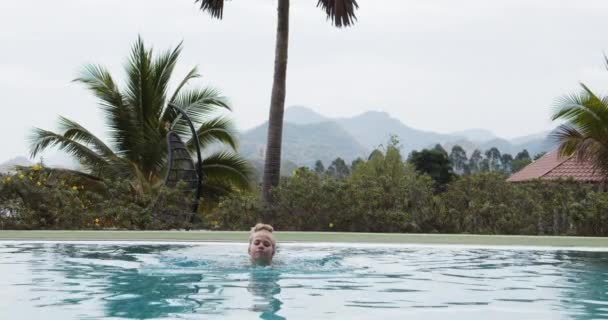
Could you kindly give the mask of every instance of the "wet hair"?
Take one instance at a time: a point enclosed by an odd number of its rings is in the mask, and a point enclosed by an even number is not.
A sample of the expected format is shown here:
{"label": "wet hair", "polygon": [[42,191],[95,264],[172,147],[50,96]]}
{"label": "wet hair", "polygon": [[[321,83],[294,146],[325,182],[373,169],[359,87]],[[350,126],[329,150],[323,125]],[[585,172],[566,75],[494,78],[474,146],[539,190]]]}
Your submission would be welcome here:
{"label": "wet hair", "polygon": [[254,234],[261,231],[265,231],[271,234],[271,239],[273,247],[274,246],[276,246],[276,242],[272,234],[274,230],[274,229],[271,225],[260,223],[259,223],[252,227],[250,232],[249,243],[251,244]]}
{"label": "wet hair", "polygon": [[271,233],[275,230],[273,228],[271,225],[260,223],[257,224],[251,228],[251,233],[254,233],[260,231],[267,231]]}

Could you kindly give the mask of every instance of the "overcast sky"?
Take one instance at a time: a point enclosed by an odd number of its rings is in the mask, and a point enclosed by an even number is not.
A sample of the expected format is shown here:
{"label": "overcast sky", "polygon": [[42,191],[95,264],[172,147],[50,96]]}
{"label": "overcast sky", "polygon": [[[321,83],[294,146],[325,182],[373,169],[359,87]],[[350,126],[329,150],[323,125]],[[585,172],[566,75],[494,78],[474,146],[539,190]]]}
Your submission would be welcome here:
{"label": "overcast sky", "polygon": [[[604,67],[603,54],[608,51],[608,0],[359,0],[358,23],[350,29],[332,28],[314,0],[292,0],[290,45],[286,105],[304,105],[330,117],[348,117],[370,110],[386,111],[409,126],[443,133],[473,128],[489,129],[500,136],[509,138],[543,131],[553,127],[549,119],[555,99],[564,94],[576,92],[581,81],[603,94],[608,84],[608,72]],[[32,126],[56,130],[57,115],[62,115],[77,121],[104,137],[104,123],[95,100],[81,85],[71,82],[84,64],[93,62],[107,66],[117,79],[123,77],[122,67],[138,34],[158,50],[165,50],[184,40],[184,49],[175,75],[181,77],[196,64],[205,78],[196,84],[214,86],[231,100],[238,128],[247,129],[262,123],[268,116],[274,54],[276,0],[235,0],[226,2],[224,20],[213,20],[198,9],[193,0],[1,0],[0,6],[0,100],[3,120],[0,129],[0,161],[27,153],[26,137]]]}

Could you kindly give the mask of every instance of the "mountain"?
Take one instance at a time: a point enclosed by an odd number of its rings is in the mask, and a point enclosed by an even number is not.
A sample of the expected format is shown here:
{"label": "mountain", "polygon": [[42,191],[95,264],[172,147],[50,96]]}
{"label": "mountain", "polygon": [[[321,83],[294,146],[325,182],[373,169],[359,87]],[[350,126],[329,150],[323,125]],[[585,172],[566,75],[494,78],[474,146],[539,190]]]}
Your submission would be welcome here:
{"label": "mountain", "polygon": [[535,155],[542,152],[547,152],[552,150],[558,147],[558,143],[552,138],[552,134],[558,129],[553,129],[552,131],[524,137],[512,140],[516,143],[519,141],[524,141],[516,145],[521,149],[527,149],[531,156]]}
{"label": "mountain", "polygon": [[[359,157],[366,158],[372,150],[388,143],[390,135],[396,135],[399,140],[404,156],[415,150],[434,147],[439,142],[449,153],[454,145],[459,145],[464,148],[469,157],[476,148],[483,152],[493,147],[497,147],[501,153],[509,153],[514,156],[526,148],[532,157],[541,152],[552,150],[557,145],[547,137],[552,132],[543,132],[510,140],[499,138],[489,130],[479,129],[465,130],[448,134],[444,134],[416,129],[406,125],[386,112],[370,111],[350,118],[328,118],[309,108],[301,106],[293,106],[286,109],[284,117],[284,123],[282,159],[282,174],[289,174],[298,166],[314,166],[315,160],[321,160],[327,168],[336,157],[341,157],[348,163]],[[240,147],[239,152],[253,163],[258,172],[262,169],[267,137],[267,123],[239,134]],[[79,165],[70,156],[56,152],[44,156],[44,165],[74,169],[78,169]],[[17,158],[0,165],[0,171],[6,171],[14,165],[32,165],[26,158]]]}
{"label": "mountain", "polygon": [[453,136],[428,131],[424,131],[412,128],[405,125],[385,112],[370,111],[351,118],[343,118],[335,119],[335,121],[354,137],[358,141],[365,147],[372,150],[376,148],[380,145],[386,145],[389,139],[390,135],[396,135],[406,154],[413,150],[421,149],[444,141],[453,140]]}
{"label": "mountain", "polygon": [[[553,145],[546,140],[546,134],[537,134],[515,139],[516,143],[498,137],[489,130],[479,129],[464,130],[450,134],[444,134],[416,129],[406,125],[386,112],[371,111],[349,118],[328,118],[306,107],[297,106],[286,109],[285,117],[282,160],[290,161],[299,165],[313,166],[316,160],[322,160],[326,168],[336,157],[341,157],[348,162],[358,157],[365,157],[374,149],[388,142],[390,135],[397,135],[403,152],[406,156],[410,151],[431,148],[439,142],[449,153],[454,145],[461,145],[469,156],[476,148],[483,152],[495,146],[503,153],[515,155],[525,149],[532,155],[552,149]],[[268,125],[264,124],[242,134],[240,151],[245,157],[259,162],[263,160]]]}
{"label": "mountain", "polygon": [[27,158],[23,157],[16,157],[0,164],[0,173],[6,173],[12,171],[14,171],[15,166],[29,166],[34,165]]}
{"label": "mountain", "polygon": [[[369,150],[363,146],[341,126],[334,122],[328,121],[312,124],[300,124],[285,122],[283,130],[283,140],[282,159],[291,161],[303,166],[313,166],[316,160],[321,160],[327,167],[335,158],[340,157],[348,162],[360,157],[365,157],[369,154]],[[264,158],[267,134],[267,123],[266,123],[241,134],[239,152],[244,156],[253,160],[259,160]]]}
{"label": "mountain", "polygon": [[[301,106],[293,106],[285,109],[284,122],[282,160],[282,174],[289,174],[298,166],[314,166],[315,160],[321,160],[327,168],[336,157],[341,157],[348,163],[359,157],[366,158],[372,150],[388,143],[390,135],[396,135],[402,147],[402,153],[406,156],[413,150],[419,150],[433,147],[439,142],[449,153],[454,145],[459,145],[464,148],[469,157],[476,148],[483,152],[493,147],[497,147],[501,153],[509,153],[514,156],[526,148],[532,157],[541,152],[552,150],[556,145],[548,136],[551,132],[543,132],[510,140],[499,138],[490,131],[482,129],[465,130],[448,134],[443,134],[409,127],[386,112],[370,111],[353,117],[343,118],[328,118],[309,108]],[[240,145],[239,152],[253,163],[258,172],[262,169],[267,137],[267,122],[254,128],[240,133],[239,138]],[[45,165],[77,169],[79,164],[65,154],[50,154],[44,157]],[[17,164],[26,165],[32,164],[26,159],[20,158]],[[12,163],[8,162],[0,165],[0,171],[10,167]]]}
{"label": "mountain", "polygon": [[511,139],[511,143],[516,144],[523,144],[536,141],[538,140],[542,140],[548,137],[553,131],[545,131],[538,133],[524,136]]}
{"label": "mountain", "polygon": [[472,141],[479,142],[486,142],[498,138],[494,133],[488,130],[482,129],[468,129],[470,130],[465,130],[451,133],[450,135],[453,136]]}
{"label": "mountain", "polygon": [[[497,138],[481,143],[476,143],[466,139],[456,140],[441,144],[449,154],[453,146],[458,145],[462,147],[466,152],[467,156],[470,156],[475,149],[477,149],[483,152],[495,146],[501,153],[508,153],[515,157],[516,154],[526,149],[532,157],[533,156],[542,152],[546,152],[552,150],[557,147],[557,144],[547,137],[539,136],[539,138],[532,139],[516,140],[517,141],[526,141],[522,143],[513,143],[513,140],[508,140]],[[433,147],[430,144],[427,148]]]}
{"label": "mountain", "polygon": [[288,122],[296,124],[312,124],[330,121],[331,120],[323,116],[309,108],[301,106],[292,106],[287,108],[284,115],[284,122]]}

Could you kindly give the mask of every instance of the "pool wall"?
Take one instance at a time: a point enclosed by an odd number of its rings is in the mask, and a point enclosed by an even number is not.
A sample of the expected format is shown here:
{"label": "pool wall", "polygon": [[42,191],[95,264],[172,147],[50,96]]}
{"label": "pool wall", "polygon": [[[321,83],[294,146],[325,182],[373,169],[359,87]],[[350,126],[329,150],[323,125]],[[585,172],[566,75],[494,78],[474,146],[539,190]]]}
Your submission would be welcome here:
{"label": "pool wall", "polygon": [[[531,236],[487,235],[441,234],[409,234],[387,233],[345,233],[323,232],[275,232],[277,239],[282,242],[304,242],[375,243],[402,244],[433,244],[456,245],[525,246],[585,247],[608,248],[608,238],[594,237]],[[221,231],[47,231],[12,231],[2,230],[0,234],[0,240],[33,240],[78,241],[166,241],[207,242],[211,241],[230,242],[246,242],[248,238],[248,232]]]}

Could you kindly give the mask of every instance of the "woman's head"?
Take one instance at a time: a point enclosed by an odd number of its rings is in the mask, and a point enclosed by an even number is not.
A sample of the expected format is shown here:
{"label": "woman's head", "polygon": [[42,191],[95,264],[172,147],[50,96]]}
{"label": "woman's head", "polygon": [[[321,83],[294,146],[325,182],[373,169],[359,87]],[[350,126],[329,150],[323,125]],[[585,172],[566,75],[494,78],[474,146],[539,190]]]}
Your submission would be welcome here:
{"label": "woman's head", "polygon": [[252,263],[260,265],[267,265],[271,263],[276,250],[276,242],[273,235],[273,227],[269,225],[259,223],[251,229],[248,252]]}

